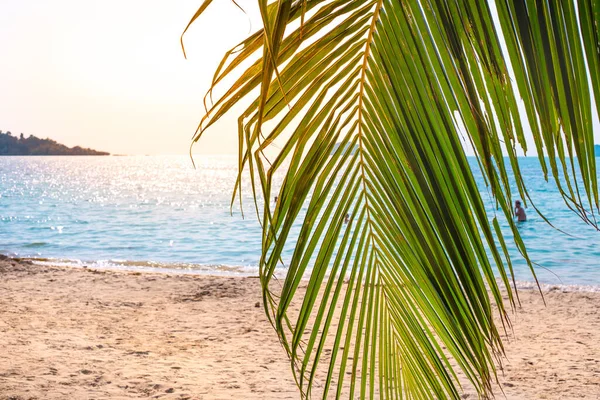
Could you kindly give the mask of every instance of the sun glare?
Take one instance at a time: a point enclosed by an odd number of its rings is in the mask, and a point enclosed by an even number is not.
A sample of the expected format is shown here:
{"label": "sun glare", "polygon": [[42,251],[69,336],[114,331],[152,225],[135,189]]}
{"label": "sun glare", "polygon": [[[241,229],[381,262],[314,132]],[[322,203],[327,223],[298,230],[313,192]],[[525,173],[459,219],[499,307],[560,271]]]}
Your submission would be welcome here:
{"label": "sun glare", "polygon": [[[181,33],[200,3],[196,0],[178,1],[122,1],[84,2],[74,0],[0,2],[0,36],[12,39],[0,41],[0,52],[4,61],[0,64],[0,115],[2,122],[0,129],[50,138],[71,146],[82,145],[117,153],[134,154],[187,154],[192,134],[203,113],[202,99],[214,71],[225,49],[233,46],[248,33],[252,10],[246,15],[230,2],[215,2],[206,15],[186,33],[185,41],[188,60],[184,59],[179,40]],[[200,153],[236,153],[236,125],[233,121],[223,124],[193,149]],[[230,23],[224,25],[217,16],[226,14]]]}

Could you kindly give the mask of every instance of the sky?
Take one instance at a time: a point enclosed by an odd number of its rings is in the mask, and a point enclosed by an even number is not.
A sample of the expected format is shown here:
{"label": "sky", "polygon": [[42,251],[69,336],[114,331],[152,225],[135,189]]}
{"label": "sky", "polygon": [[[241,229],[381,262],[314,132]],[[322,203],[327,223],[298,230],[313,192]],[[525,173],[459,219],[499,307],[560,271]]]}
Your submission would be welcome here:
{"label": "sky", "polygon": [[[248,14],[244,14],[229,0],[215,0],[184,36],[188,60],[184,58],[179,39],[185,27],[203,0],[0,0],[0,130],[52,139],[69,146],[79,145],[118,154],[188,154],[191,138],[204,112],[203,99],[215,70],[225,51],[234,46],[260,25],[260,18],[254,2],[243,2]],[[237,127],[235,115],[231,114],[213,126],[193,148],[195,154],[237,154]],[[594,132],[597,140],[600,133],[600,123],[594,118]],[[528,134],[529,149],[535,149]]]}
{"label": "sky", "polygon": [[[0,0],[0,130],[52,139],[69,146],[79,145],[118,154],[187,154],[193,134],[204,112],[202,101],[215,69],[225,51],[234,46],[249,33],[250,22],[259,20],[255,10],[247,10],[250,16],[244,14],[229,0],[216,0],[184,36],[188,60],[184,58],[179,41],[180,35],[203,0]],[[236,120],[232,117],[210,130],[194,148],[194,153],[224,154],[237,152]]]}

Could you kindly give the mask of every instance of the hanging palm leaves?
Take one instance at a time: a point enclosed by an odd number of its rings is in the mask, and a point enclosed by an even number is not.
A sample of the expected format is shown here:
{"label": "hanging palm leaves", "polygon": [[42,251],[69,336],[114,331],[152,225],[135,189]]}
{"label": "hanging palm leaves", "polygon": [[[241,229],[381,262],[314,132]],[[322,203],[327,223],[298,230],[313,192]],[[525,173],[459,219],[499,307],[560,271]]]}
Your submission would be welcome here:
{"label": "hanging palm leaves", "polygon": [[[235,190],[241,190],[242,171],[247,168],[257,197],[279,199],[274,208],[265,200],[261,213],[263,236],[260,274],[266,311],[291,359],[297,382],[304,397],[460,398],[457,370],[462,372],[481,396],[491,395],[502,345],[493,317],[496,307],[504,324],[509,324],[505,307],[516,303],[511,262],[497,215],[487,215],[464,150],[466,143],[473,148],[488,188],[508,224],[518,249],[531,265],[513,218],[509,170],[514,176],[520,198],[529,199],[517,162],[517,149],[528,151],[525,132],[529,126],[544,174],[549,170],[568,206],[591,224],[599,204],[591,122],[593,113],[588,74],[597,97],[600,93],[599,1],[501,0],[484,2],[468,0],[318,0],[274,1],[258,0],[264,26],[226,54],[213,79],[210,95],[228,81],[221,94],[208,108],[194,140],[242,100],[251,99],[251,105],[238,117],[240,174]],[[285,244],[294,243],[294,254],[280,283],[275,277]],[[505,305],[492,267],[496,267],[510,302]],[[285,174],[281,187],[274,187],[273,177],[278,172]],[[290,229],[299,217],[303,223],[298,235]],[[206,0],[190,23],[212,2]],[[268,151],[277,153],[271,161],[264,154]],[[275,140],[285,144],[273,150]],[[520,113],[519,96],[525,106]]]}

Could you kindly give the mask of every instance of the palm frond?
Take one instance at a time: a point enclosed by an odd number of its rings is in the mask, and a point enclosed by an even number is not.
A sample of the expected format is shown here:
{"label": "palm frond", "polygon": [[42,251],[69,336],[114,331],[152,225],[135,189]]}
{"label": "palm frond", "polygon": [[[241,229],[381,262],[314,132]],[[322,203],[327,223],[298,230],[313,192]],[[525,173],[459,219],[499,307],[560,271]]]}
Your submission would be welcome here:
{"label": "palm frond", "polygon": [[[550,0],[409,0],[400,2],[388,0],[259,0],[264,27],[227,53],[214,77],[209,97],[231,76],[235,80],[207,110],[194,140],[245,98],[253,102],[239,117],[239,190],[243,171],[247,166],[256,196],[267,199],[262,206],[263,237],[260,270],[264,301],[268,315],[292,361],[292,367],[303,396],[414,398],[459,398],[461,392],[457,370],[462,372],[482,397],[491,395],[503,346],[493,318],[496,308],[505,327],[510,325],[505,307],[517,303],[512,264],[498,218],[505,218],[518,249],[534,271],[513,219],[511,173],[521,198],[530,199],[517,162],[518,148],[527,151],[526,130],[530,127],[542,170],[556,182],[567,206],[593,225],[598,196],[592,126],[593,109],[587,75],[600,99],[599,1],[557,2]],[[500,215],[487,214],[465,152],[465,142],[474,149],[480,169]],[[276,280],[286,242],[295,244],[283,281]],[[493,270],[497,270],[510,302],[506,306]],[[281,187],[275,187],[273,177],[278,173],[285,175]],[[292,228],[299,218],[303,222],[298,234]],[[267,150],[277,153],[271,161],[265,157]],[[279,202],[272,208],[269,200],[276,194]],[[350,224],[343,223],[346,213],[352,216]]]}

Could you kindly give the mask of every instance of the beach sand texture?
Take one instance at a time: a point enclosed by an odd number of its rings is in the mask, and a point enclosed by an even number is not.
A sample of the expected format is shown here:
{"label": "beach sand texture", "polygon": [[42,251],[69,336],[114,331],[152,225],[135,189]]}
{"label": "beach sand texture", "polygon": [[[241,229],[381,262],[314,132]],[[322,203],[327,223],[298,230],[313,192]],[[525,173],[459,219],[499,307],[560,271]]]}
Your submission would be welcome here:
{"label": "beach sand texture", "polygon": [[[260,287],[257,278],[199,276],[100,271],[89,269],[37,266],[6,259],[0,261],[0,399],[121,399],[144,398],[183,399],[299,399],[286,356],[260,305]],[[551,291],[545,292],[546,308],[537,292],[520,290],[522,307],[512,318],[515,333],[505,340],[507,358],[497,391],[497,398],[513,399],[600,399],[600,293]],[[467,390],[462,397],[475,400],[475,393]]]}

